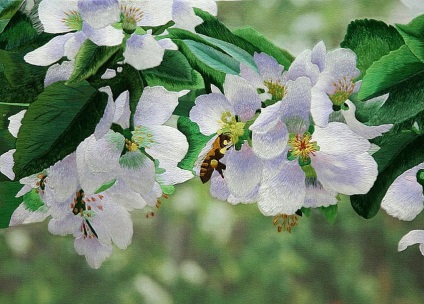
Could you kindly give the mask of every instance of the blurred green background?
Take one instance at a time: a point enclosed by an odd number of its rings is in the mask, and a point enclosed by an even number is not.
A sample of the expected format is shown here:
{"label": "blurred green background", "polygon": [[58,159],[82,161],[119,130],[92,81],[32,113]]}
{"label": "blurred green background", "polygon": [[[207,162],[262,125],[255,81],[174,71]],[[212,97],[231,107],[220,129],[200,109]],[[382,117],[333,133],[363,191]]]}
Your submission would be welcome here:
{"label": "blurred green background", "polygon": [[[0,231],[0,303],[268,303],[424,303],[424,258],[416,246],[398,254],[397,244],[401,237],[412,229],[424,229],[424,215],[420,216],[412,222],[400,222],[381,212],[372,220],[365,220],[356,215],[350,205],[340,205],[337,221],[330,225],[320,213],[314,212],[309,218],[303,217],[291,234],[278,232],[272,224],[272,219],[262,216],[255,205],[234,206],[211,199],[208,190],[209,185],[202,185],[198,179],[177,187],[176,194],[163,202],[155,217],[146,219],[146,211],[133,212],[134,236],[132,245],[124,251],[115,248],[112,256],[97,271],[89,268],[84,257],[75,254],[72,236],[65,237],[53,236],[47,230],[47,222],[8,229]],[[254,0],[238,2],[219,2],[220,19],[231,28],[253,26],[280,46],[296,54],[323,39],[329,49],[337,47],[344,35],[347,25],[356,18],[376,18],[390,23],[410,21],[412,14],[397,0]]]}

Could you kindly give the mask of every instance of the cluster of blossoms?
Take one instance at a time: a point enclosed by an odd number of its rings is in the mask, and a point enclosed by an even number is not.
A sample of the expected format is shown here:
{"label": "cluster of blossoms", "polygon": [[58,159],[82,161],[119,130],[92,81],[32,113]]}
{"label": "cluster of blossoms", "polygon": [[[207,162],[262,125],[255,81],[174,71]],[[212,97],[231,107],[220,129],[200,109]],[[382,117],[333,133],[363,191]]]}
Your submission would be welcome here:
{"label": "cluster of blossoms", "polygon": [[[42,221],[50,217],[49,232],[59,235],[73,234],[76,251],[85,257],[91,267],[98,268],[111,253],[113,243],[122,250],[131,243],[133,231],[130,214],[131,210],[158,207],[162,199],[173,193],[174,185],[187,181],[197,175],[203,183],[210,182],[211,196],[231,204],[257,203],[261,213],[272,218],[279,231],[291,231],[306,208],[328,207],[337,204],[343,195],[367,194],[377,179],[378,166],[372,155],[380,148],[369,141],[391,130],[392,124],[373,126],[362,124],[356,117],[356,106],[350,99],[361,87],[355,52],[343,48],[328,52],[321,41],[311,50],[304,51],[287,67],[281,66],[276,59],[263,52],[255,52],[251,64],[240,63],[238,75],[227,74],[221,88],[207,83],[204,89],[210,94],[197,94],[189,113],[189,119],[196,124],[203,138],[210,137],[203,147],[191,147],[183,133],[167,124],[179,104],[179,99],[187,94],[189,90],[171,91],[161,86],[148,86],[144,81],[140,98],[134,101],[130,90],[116,92],[111,84],[98,89],[108,100],[104,112],[93,133],[77,145],[75,151],[51,166],[19,180],[23,188],[15,195],[23,200],[10,219],[10,226]],[[216,16],[216,2],[211,0],[74,0],[70,1],[42,0],[38,7],[38,16],[45,32],[55,35],[48,43],[24,55],[24,60],[31,65],[49,66],[44,81],[45,88],[56,82],[69,80],[77,67],[79,50],[88,41],[96,46],[108,48],[119,46],[122,54],[116,70],[108,69],[100,78],[105,81],[115,78],[128,65],[141,72],[161,65],[165,52],[179,50],[163,28],[175,27],[192,34],[203,21],[192,8],[199,8]],[[404,220],[410,220],[423,210],[422,172],[424,168],[422,164],[407,171],[396,179],[383,200],[382,206],[389,214]],[[0,172],[15,181],[15,148],[0,156]],[[27,109],[8,118],[10,134],[17,139]],[[424,245],[424,231],[413,231],[400,242],[400,249],[417,242]],[[192,170],[181,169],[180,165],[188,154],[200,150]],[[388,98],[387,94],[368,101],[383,104]]]}
{"label": "cluster of blossoms", "polygon": [[[257,71],[242,64],[239,76],[227,75],[222,92],[218,91],[198,97],[190,113],[190,119],[196,122],[204,135],[228,136],[225,154],[219,159],[223,172],[216,171],[211,174],[211,195],[234,204],[257,202],[260,210],[265,216],[274,216],[275,225],[282,219],[279,230],[291,230],[303,208],[324,207],[337,204],[339,194],[351,195],[368,193],[377,178],[377,165],[371,155],[374,150],[368,140],[390,130],[391,125],[367,126],[355,119],[355,106],[348,98],[359,89],[360,84],[353,81],[360,75],[356,65],[356,55],[348,49],[340,49],[327,53],[324,45],[321,41],[314,49],[301,53],[286,71],[275,59],[264,53],[254,55]],[[196,171],[201,176],[207,172],[204,167]],[[211,146],[209,142],[203,152],[207,152]]]}

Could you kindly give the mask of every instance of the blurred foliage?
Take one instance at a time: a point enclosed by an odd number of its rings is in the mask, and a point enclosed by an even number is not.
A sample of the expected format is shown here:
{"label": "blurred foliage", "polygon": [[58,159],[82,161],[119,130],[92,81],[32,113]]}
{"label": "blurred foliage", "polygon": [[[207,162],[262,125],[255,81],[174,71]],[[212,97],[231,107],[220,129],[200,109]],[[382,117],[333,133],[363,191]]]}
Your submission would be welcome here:
{"label": "blurred foliage", "polygon": [[[134,240],[128,249],[123,251],[115,248],[113,255],[97,270],[90,269],[84,258],[75,253],[72,236],[62,237],[50,235],[47,229],[47,222],[0,230],[0,303],[226,303],[424,303],[424,259],[416,246],[401,253],[397,253],[397,244],[401,237],[411,230],[424,228],[424,214],[411,222],[401,222],[386,215],[383,211],[370,221],[356,215],[349,204],[340,204],[338,216],[334,224],[329,224],[317,210],[308,217],[304,216],[292,233],[278,233],[270,218],[262,216],[255,204],[234,206],[211,199],[208,192],[209,184],[204,185],[197,179],[177,187],[176,193],[164,201],[153,217],[145,210],[132,213],[134,222]],[[253,1],[220,3],[220,19],[232,28],[250,25],[295,54],[323,39],[330,49],[336,47],[342,40],[348,23],[355,18],[372,17],[392,23],[401,15],[408,20],[407,10],[396,1],[371,0],[344,1],[318,0],[257,0]]]}

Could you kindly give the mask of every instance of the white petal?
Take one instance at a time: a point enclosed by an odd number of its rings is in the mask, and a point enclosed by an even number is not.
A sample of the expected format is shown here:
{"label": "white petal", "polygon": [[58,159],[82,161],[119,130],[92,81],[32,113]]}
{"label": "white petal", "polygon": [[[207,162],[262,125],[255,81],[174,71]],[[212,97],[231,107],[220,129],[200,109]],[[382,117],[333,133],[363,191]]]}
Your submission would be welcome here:
{"label": "white petal", "polygon": [[70,60],[76,59],[75,58],[83,43],[86,41],[87,37],[85,33],[81,31],[78,32],[77,32],[65,43],[64,48],[64,55]]}
{"label": "white petal", "polygon": [[200,17],[196,16],[190,4],[187,0],[174,0],[173,7],[172,18],[175,23],[174,27],[190,31],[194,33],[195,31],[195,27],[204,22]]}
{"label": "white petal", "polygon": [[230,75],[228,74],[225,79],[224,86],[223,84],[225,95],[234,107],[234,113],[239,116],[242,121],[246,121],[252,118],[257,110],[261,108],[261,101],[257,92],[255,88],[249,84],[247,80],[236,75]]}
{"label": "white petal", "polygon": [[154,126],[163,124],[171,117],[172,113],[175,109],[178,104],[178,92],[169,91],[162,87],[146,87],[143,92],[136,109],[134,116],[134,126]]}
{"label": "white petal", "polygon": [[112,201],[124,207],[125,209],[130,211],[136,209],[143,209],[147,204],[143,197],[138,193],[131,190],[120,177],[113,186],[105,191],[103,192],[110,197]]}
{"label": "white petal", "polygon": [[25,61],[31,64],[39,66],[47,66],[61,59],[65,54],[65,44],[72,36],[73,38],[74,33],[68,33],[68,34],[57,36],[53,38],[48,42],[44,45],[25,55],[24,58]]}
{"label": "white petal", "polygon": [[380,136],[384,133],[389,131],[393,125],[391,124],[387,124],[376,126],[368,126],[362,123],[356,119],[355,114],[356,108],[354,104],[350,100],[346,100],[345,104],[347,104],[349,108],[348,110],[342,110],[341,112],[344,117],[349,128],[357,134],[367,139],[372,139],[376,137]]}
{"label": "white petal", "polygon": [[305,201],[303,207],[309,208],[326,207],[337,204],[337,192],[331,191],[324,189],[319,181],[314,180],[310,182],[308,178],[306,180],[306,194]]}
{"label": "white petal", "polygon": [[74,68],[74,61],[64,61],[60,64],[55,64],[49,67],[47,71],[46,76],[44,82],[44,87],[46,87],[53,83],[60,81],[65,81],[69,79],[73,72]]}
{"label": "white petal", "polygon": [[91,268],[98,269],[101,265],[112,253],[112,245],[108,244],[101,244],[97,238],[85,238],[81,236],[74,240],[74,245],[75,249],[79,255],[84,255],[88,264]]}
{"label": "white petal", "polygon": [[217,5],[215,1],[216,0],[189,0],[190,3],[192,7],[200,8],[201,9],[215,16],[217,15]]}
{"label": "white petal", "polygon": [[40,2],[38,9],[38,15],[43,25],[44,31],[48,33],[63,33],[71,31],[72,29],[68,27],[64,21],[68,18],[69,13],[78,11],[77,4],[77,0],[60,1],[54,0],[44,0]]}
{"label": "white petal", "polygon": [[81,217],[68,214],[67,216],[63,217],[60,220],[53,217],[50,221],[48,225],[48,228],[49,232],[55,235],[59,235],[63,236],[69,234],[73,234],[80,231],[81,224],[82,222]]}
{"label": "white petal", "polygon": [[188,150],[188,145],[186,137],[182,133],[176,129],[168,126],[158,126],[151,130],[153,135],[153,143],[149,146],[146,147],[146,152],[154,158],[159,160],[159,167],[166,169],[171,167],[175,167],[184,157]]}
{"label": "white petal", "polygon": [[178,46],[169,38],[165,38],[157,41],[160,46],[164,49],[171,50],[178,50]]}
{"label": "white petal", "polygon": [[314,122],[316,126],[325,127],[328,123],[330,114],[333,113],[333,104],[326,92],[321,90],[317,87],[313,87],[311,91],[311,114]]}
{"label": "white petal", "polygon": [[[257,120],[255,122],[250,128],[252,131],[252,139],[253,151],[260,157],[266,159],[275,158],[285,151],[288,142],[289,134],[286,125],[279,119],[273,120],[274,113],[272,107],[277,104],[263,109]],[[273,126],[270,129],[269,126]]]}
{"label": "white petal", "polygon": [[25,203],[21,203],[18,207],[19,208],[15,209],[11,217],[9,224],[9,226],[16,226],[24,224],[28,224],[37,222],[41,222],[45,220],[49,215],[48,209],[46,206],[42,206],[35,211],[32,211],[26,208]]}
{"label": "white petal", "polygon": [[119,4],[117,0],[104,0],[100,1],[96,0],[78,0],[78,8],[83,20],[93,27],[96,28],[102,28],[107,26],[120,21],[120,8]]}
{"label": "white petal", "polygon": [[120,155],[124,146],[124,137],[117,133],[110,131],[106,136],[99,140],[96,140],[93,135],[88,138],[79,145],[76,152],[77,158],[77,165],[81,186],[84,191],[88,193],[93,193],[101,186],[106,183],[111,181],[116,178],[119,172],[119,161]]}
{"label": "white petal", "polygon": [[133,191],[142,194],[150,192],[154,184],[155,180],[155,163],[147,157],[138,150],[134,152],[128,152],[121,157],[120,162],[122,172],[121,177],[125,184]]}
{"label": "white petal", "polygon": [[13,170],[14,163],[13,154],[15,153],[16,149],[11,149],[0,156],[0,172],[10,179],[11,180],[15,179],[15,174]]}
{"label": "white petal", "polygon": [[103,87],[98,90],[101,92],[105,92],[108,96],[108,102],[105,109],[102,117],[95,128],[94,135],[97,140],[101,138],[107,134],[113,122],[115,113],[115,104],[113,100],[113,94],[110,87],[108,85],[107,87]]}
{"label": "white petal", "polygon": [[281,171],[276,175],[272,177],[264,177],[259,192],[259,198],[258,205],[261,212],[267,216],[273,216],[281,214],[293,214],[302,207],[305,199],[306,188],[305,183],[305,174],[300,167],[296,160],[291,162],[287,161],[282,164]]}
{"label": "white petal", "polygon": [[68,199],[78,190],[79,182],[78,177],[78,173],[76,169],[76,153],[72,153],[64,158],[64,159],[58,162],[48,169],[48,174],[46,183],[49,189],[53,191],[54,197],[55,202],[62,202]]}
{"label": "white petal", "polygon": [[172,4],[173,0],[120,0],[121,8],[126,5],[127,10],[136,9],[142,11],[143,15],[141,19],[137,23],[137,25],[142,26],[158,26],[166,24],[168,21],[172,20]]}
{"label": "white petal", "polygon": [[115,77],[116,77],[117,73],[116,74],[116,70],[107,68],[103,75],[102,74],[101,79],[111,79]]}
{"label": "white petal", "polygon": [[119,125],[124,129],[126,129],[130,127],[130,119],[131,113],[129,105],[129,90],[125,91],[119,95],[115,102],[115,111],[114,115],[113,122]]}
{"label": "white petal", "polygon": [[232,105],[224,95],[217,93],[210,93],[212,94],[202,95],[196,98],[195,102],[195,106],[190,110],[190,119],[194,122],[198,124],[201,133],[205,135],[211,135],[215,133],[222,128],[221,122],[222,114],[226,112],[234,113],[234,109]]}
{"label": "white petal", "polygon": [[424,168],[424,164],[420,164],[406,171],[396,178],[387,191],[382,201],[381,207],[390,215],[405,221],[411,221],[424,209],[424,201],[423,188],[417,181],[416,175],[419,170]]}
{"label": "white petal", "polygon": [[13,137],[17,138],[19,130],[22,124],[21,122],[27,110],[22,110],[16,114],[9,117],[8,119],[9,121],[8,130],[11,134]]}
{"label": "white petal", "polygon": [[111,239],[120,249],[124,249],[131,243],[133,232],[132,220],[127,210],[122,206],[113,202],[106,203],[106,195],[102,204],[102,211],[97,211],[91,222],[93,227],[96,231],[100,238],[100,234],[103,232],[101,226],[105,228]]}
{"label": "white petal", "polygon": [[152,35],[146,34],[142,36],[134,34],[127,40],[125,52],[123,54],[125,58],[125,62],[131,65],[138,70],[142,70],[152,68],[160,65],[163,59],[163,56],[165,51],[160,44],[156,41]]}
{"label": "white petal", "polygon": [[406,249],[408,247],[415,244],[420,244],[420,250],[423,256],[424,254],[424,246],[423,248],[424,240],[424,230],[412,230],[403,237],[400,241],[398,245],[398,251],[402,251]]}
{"label": "white petal", "polygon": [[263,165],[261,161],[254,153],[251,147],[245,142],[242,146],[241,150],[237,151],[235,149],[231,149],[225,154],[226,168],[224,172],[224,176],[231,194],[237,197],[246,197],[250,195],[260,182]]}
{"label": "white petal", "polygon": [[157,181],[164,185],[173,185],[185,182],[194,177],[193,173],[190,171],[181,169],[181,168],[174,166],[176,167],[173,167],[167,168],[165,172],[157,176]]}
{"label": "white petal", "polygon": [[89,24],[84,22],[83,25],[83,31],[87,38],[91,40],[91,41],[99,46],[115,46],[121,44],[123,40],[124,36],[122,30],[114,28],[113,26],[109,26],[101,28],[92,28]]}
{"label": "white petal", "polygon": [[347,159],[351,155],[360,154],[366,152],[370,149],[370,144],[368,140],[362,137],[355,133],[345,124],[338,122],[330,122],[327,127],[323,128],[319,127],[315,127],[314,134],[313,132],[311,141],[316,141],[319,147],[321,152],[337,155],[345,155]]}
{"label": "white petal", "polygon": [[377,165],[375,161],[367,152],[360,154],[331,154],[324,152],[319,151],[315,152],[316,156],[312,156],[311,161],[312,167],[315,169],[318,179],[326,190],[349,195],[358,194],[364,194],[368,192],[373,185],[376,179],[378,173],[377,169]]}

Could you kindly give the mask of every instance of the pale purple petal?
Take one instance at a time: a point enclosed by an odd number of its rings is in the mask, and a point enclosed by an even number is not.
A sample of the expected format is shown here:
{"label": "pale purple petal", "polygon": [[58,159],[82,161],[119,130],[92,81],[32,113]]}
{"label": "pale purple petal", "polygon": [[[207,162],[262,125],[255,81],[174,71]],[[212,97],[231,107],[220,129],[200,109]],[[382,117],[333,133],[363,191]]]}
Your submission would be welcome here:
{"label": "pale purple petal", "polygon": [[172,18],[175,23],[174,27],[175,27],[193,32],[195,32],[195,27],[204,22],[200,17],[196,16],[188,0],[174,0],[173,6]]}
{"label": "pale purple petal", "polygon": [[18,225],[34,223],[43,221],[49,216],[49,212],[47,206],[42,206],[36,210],[34,211],[27,209],[25,203],[21,203],[14,211],[11,217],[9,224],[9,226],[18,226]]}
{"label": "pale purple petal", "polygon": [[111,89],[108,85],[107,87],[103,87],[99,89],[99,91],[107,94],[108,96],[108,102],[105,109],[102,117],[95,128],[94,135],[97,140],[101,138],[107,134],[112,124],[114,119],[115,109],[115,104],[113,100],[113,94]]}
{"label": "pale purple petal", "polygon": [[210,180],[210,192],[211,196],[218,199],[226,202],[230,194],[227,184],[225,179],[221,177],[221,175],[216,171],[214,171]]}
{"label": "pale purple petal", "polygon": [[276,59],[270,56],[265,53],[255,53],[254,56],[254,60],[258,68],[259,72],[259,73],[262,77],[263,81],[271,81],[275,82],[281,79],[282,79],[282,74],[284,70],[284,67],[279,64]]}
{"label": "pale purple petal", "polygon": [[111,244],[101,244],[97,238],[84,238],[82,234],[81,236],[75,239],[74,243],[74,247],[76,251],[79,255],[84,255],[88,264],[92,268],[96,269],[100,268],[101,264],[112,254],[113,249]]}
{"label": "pale purple petal", "polygon": [[424,169],[424,164],[420,164],[406,171],[396,178],[387,191],[380,206],[390,215],[405,221],[411,221],[424,209],[424,201],[423,188],[417,181],[417,172],[422,169]]}
{"label": "pale purple petal", "polygon": [[118,0],[78,0],[78,8],[81,15],[84,21],[88,23],[91,27],[98,28],[102,28],[111,25],[116,22],[120,22],[120,8]]}
{"label": "pale purple petal", "polygon": [[326,49],[325,45],[323,41],[321,41],[312,49],[311,58],[312,63],[317,65],[319,69],[320,72],[322,72],[325,68],[326,53]]}
{"label": "pale purple petal", "polygon": [[38,48],[33,51],[28,53],[24,56],[24,60],[29,63],[34,65],[41,66],[47,66],[61,59],[65,54],[65,44],[70,38],[74,36],[74,33],[68,33],[68,34],[57,36],[53,38],[48,42],[44,45]]}
{"label": "pale purple petal", "polygon": [[289,69],[285,75],[286,79],[295,80],[301,77],[305,77],[309,78],[312,84],[316,83],[318,79],[319,73],[320,72],[318,66],[312,63],[311,58],[311,51],[307,50],[297,56],[295,60],[291,64]]}
{"label": "pale purple petal", "polygon": [[259,191],[259,198],[258,205],[261,212],[267,216],[275,216],[281,214],[286,214],[290,215],[293,214],[302,207],[304,202],[306,193],[305,178],[305,174],[296,160],[291,162],[287,161],[282,164],[281,170],[276,176],[264,176]]}
{"label": "pale purple petal", "polygon": [[[136,1],[124,0],[120,0],[121,8],[122,13],[128,12],[135,9],[142,13],[142,18],[137,18],[137,26],[158,26],[166,24],[168,21],[172,20],[172,4],[173,0],[140,0]],[[126,6],[126,10],[122,9]],[[132,16],[131,12],[129,15]]]}
{"label": "pale purple petal", "polygon": [[75,58],[83,43],[86,41],[87,37],[85,33],[81,31],[74,33],[74,35],[65,43],[64,50],[64,55],[70,60],[76,59]]}
{"label": "pale purple petal", "polygon": [[360,75],[360,71],[356,68],[356,64],[357,56],[353,51],[349,49],[345,49],[341,48],[342,49],[337,49],[328,53],[326,59],[326,64],[325,71],[332,75],[334,78],[339,79],[343,78],[344,76],[349,77],[355,78]]}
{"label": "pale purple petal", "polygon": [[52,198],[55,202],[62,202],[68,199],[77,191],[79,191],[79,180],[78,173],[76,169],[76,153],[72,153],[64,158],[64,159],[58,162],[48,169],[48,175],[46,181],[46,183],[53,194]]}
{"label": "pale purple petal", "polygon": [[165,38],[157,41],[160,46],[164,49],[171,50],[178,50],[178,46],[169,38]]}
{"label": "pale purple petal", "polygon": [[322,127],[325,127],[328,123],[330,114],[333,113],[333,104],[326,92],[321,90],[314,86],[311,91],[311,114],[315,125]]}
{"label": "pale purple petal", "polygon": [[245,197],[249,196],[261,181],[261,174],[263,166],[262,162],[255,154],[250,146],[246,142],[242,145],[241,150],[237,151],[234,149],[230,149],[226,154],[226,169],[224,172],[224,176],[231,194],[237,197]]}

